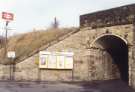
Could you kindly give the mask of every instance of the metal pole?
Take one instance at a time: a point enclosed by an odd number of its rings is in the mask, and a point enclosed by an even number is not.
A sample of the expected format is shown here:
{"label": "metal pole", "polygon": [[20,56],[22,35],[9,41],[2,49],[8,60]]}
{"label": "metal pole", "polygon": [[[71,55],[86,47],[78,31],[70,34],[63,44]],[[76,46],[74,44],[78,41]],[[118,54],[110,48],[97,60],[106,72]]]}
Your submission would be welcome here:
{"label": "metal pole", "polygon": [[12,80],[12,71],[11,60],[10,63],[10,80]]}
{"label": "metal pole", "polygon": [[73,65],[72,74],[72,81],[74,81],[74,63],[73,61]]}
{"label": "metal pole", "polygon": [[[8,25],[9,21],[6,21],[5,30],[5,41],[4,52],[4,56],[6,60],[7,50],[7,41],[8,29]],[[11,79],[11,61],[10,64],[9,68],[10,66],[10,81]]]}
{"label": "metal pole", "polygon": [[91,60],[91,49],[92,49],[90,45],[90,35],[89,38],[87,42],[88,48],[87,50],[90,50],[88,51],[89,53],[87,58],[88,58],[87,62],[88,66],[87,64],[88,72],[88,76],[87,74],[88,78],[88,82],[89,81],[91,76],[90,75],[91,71],[90,73],[91,69],[90,68],[91,64],[90,66]]}
{"label": "metal pole", "polygon": [[41,70],[42,69],[38,68],[38,77],[37,82],[40,83],[41,81]]}
{"label": "metal pole", "polygon": [[14,80],[15,72],[15,67],[14,58],[12,58],[12,64],[11,62],[12,69],[11,73],[12,71],[12,80]]}
{"label": "metal pole", "polygon": [[4,51],[5,49],[4,54],[6,55],[4,55],[6,59],[7,49],[7,41],[8,29],[8,25],[9,21],[6,21],[5,32],[5,44],[4,48],[5,46]]}

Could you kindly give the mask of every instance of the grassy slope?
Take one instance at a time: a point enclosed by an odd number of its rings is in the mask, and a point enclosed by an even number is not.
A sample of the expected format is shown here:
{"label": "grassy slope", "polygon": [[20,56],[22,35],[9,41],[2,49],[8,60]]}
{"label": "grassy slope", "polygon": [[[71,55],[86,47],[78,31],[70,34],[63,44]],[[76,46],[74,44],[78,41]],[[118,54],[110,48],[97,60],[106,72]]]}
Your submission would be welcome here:
{"label": "grassy slope", "polygon": [[[35,31],[24,34],[18,35],[10,38],[8,42],[8,51],[15,51],[16,53],[16,57],[15,61],[18,62],[22,62],[19,60],[23,60],[24,58],[28,58],[33,51],[36,50],[37,50],[42,47],[42,46],[47,44],[58,39],[63,36],[67,34],[76,30],[76,28],[71,28],[67,29],[51,29],[44,31],[46,30],[43,30]],[[3,47],[0,51],[0,63],[2,63],[6,64],[10,61],[8,59],[4,59],[4,50]]]}

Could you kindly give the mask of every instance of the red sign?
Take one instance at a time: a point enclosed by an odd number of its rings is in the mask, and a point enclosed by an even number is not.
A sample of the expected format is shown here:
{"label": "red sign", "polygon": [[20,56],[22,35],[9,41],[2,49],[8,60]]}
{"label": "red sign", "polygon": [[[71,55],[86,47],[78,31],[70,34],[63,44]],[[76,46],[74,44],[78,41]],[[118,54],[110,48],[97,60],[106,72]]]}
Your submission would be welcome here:
{"label": "red sign", "polygon": [[7,21],[12,21],[14,17],[13,13],[2,12],[2,19],[3,19]]}

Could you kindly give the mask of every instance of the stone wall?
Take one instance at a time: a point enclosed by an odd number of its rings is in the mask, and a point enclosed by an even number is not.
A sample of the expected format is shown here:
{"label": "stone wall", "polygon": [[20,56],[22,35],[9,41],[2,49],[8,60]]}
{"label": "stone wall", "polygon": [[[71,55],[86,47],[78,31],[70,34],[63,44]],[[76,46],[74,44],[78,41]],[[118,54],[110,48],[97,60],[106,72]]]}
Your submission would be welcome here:
{"label": "stone wall", "polygon": [[131,4],[133,5],[121,6],[123,7],[114,8],[102,11],[100,11],[88,14],[82,15],[80,17],[80,26],[83,27],[99,28],[100,27],[114,26],[118,25],[131,24],[133,23],[135,12],[134,13],[135,8],[135,4]]}
{"label": "stone wall", "polygon": [[116,64],[114,64],[114,63],[111,56],[110,55],[107,51],[104,51],[100,49],[91,49],[90,51],[89,64],[90,62],[89,66],[90,70],[89,71],[89,79],[92,80],[103,80],[116,79],[120,79],[120,72]]}
{"label": "stone wall", "polygon": [[[70,51],[74,52],[74,68],[72,73],[72,70],[52,70],[44,69],[40,71],[40,75],[39,73],[38,66],[35,62],[35,57],[37,57],[39,55],[37,54],[16,65],[16,69],[15,76],[16,80],[38,80],[39,78],[44,81],[73,81],[71,80],[78,81],[99,80],[115,79],[119,78],[119,72],[116,66],[112,63],[111,59],[107,53],[105,55],[107,58],[101,55],[102,51],[96,52],[98,50],[94,51],[96,53],[95,56],[91,56],[93,55],[91,50],[89,47],[93,42],[96,38],[106,34],[111,34],[120,36],[121,38],[126,39],[126,40],[129,46],[130,45],[132,44],[132,25],[124,25],[120,26],[115,26],[102,28],[92,29],[92,30],[88,28],[81,29],[78,33],[76,33],[54,45],[53,45],[48,48],[44,50],[49,51]],[[94,57],[94,60],[92,60],[92,57]],[[124,38],[125,36],[126,35],[127,35],[126,38]],[[73,73],[73,77],[72,75]]]}
{"label": "stone wall", "polygon": [[0,68],[0,80],[9,80],[10,78],[10,69],[9,65],[2,65],[1,63]]}

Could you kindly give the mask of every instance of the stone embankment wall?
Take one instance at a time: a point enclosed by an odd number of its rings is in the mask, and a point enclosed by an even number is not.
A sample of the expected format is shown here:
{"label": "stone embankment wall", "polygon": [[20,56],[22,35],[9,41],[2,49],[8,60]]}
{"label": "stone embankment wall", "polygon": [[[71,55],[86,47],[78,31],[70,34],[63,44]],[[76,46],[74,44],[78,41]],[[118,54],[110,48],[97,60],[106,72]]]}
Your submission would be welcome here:
{"label": "stone embankment wall", "polygon": [[[35,58],[39,55],[37,54],[36,54],[33,56],[16,65],[15,78],[17,80],[30,80],[28,81],[37,80],[40,78],[40,79],[46,81],[73,81],[71,80],[78,81],[98,80],[116,79],[119,78],[119,72],[116,66],[113,64],[111,59],[107,52],[103,52],[106,54],[104,54],[105,56],[102,55],[103,51],[100,50],[90,49],[89,46],[95,40],[98,35],[104,35],[106,34],[106,30],[109,31],[109,34],[118,35],[123,38],[125,34],[129,34],[128,35],[126,39],[129,45],[132,41],[132,25],[124,25],[122,26],[117,26],[109,27],[94,29],[90,29],[84,28],[86,29],[81,29],[79,32],[72,35],[64,40],[59,42],[54,45],[53,45],[48,48],[44,50],[49,51],[70,51],[74,52],[74,68],[72,73],[72,70],[52,70],[42,69],[39,74],[38,66],[35,62]],[[9,68],[4,66],[2,66],[1,69],[1,74],[0,78],[2,79],[5,78],[5,79],[9,77]],[[131,56],[128,58],[131,59]],[[122,29],[122,34],[121,32]]]}

